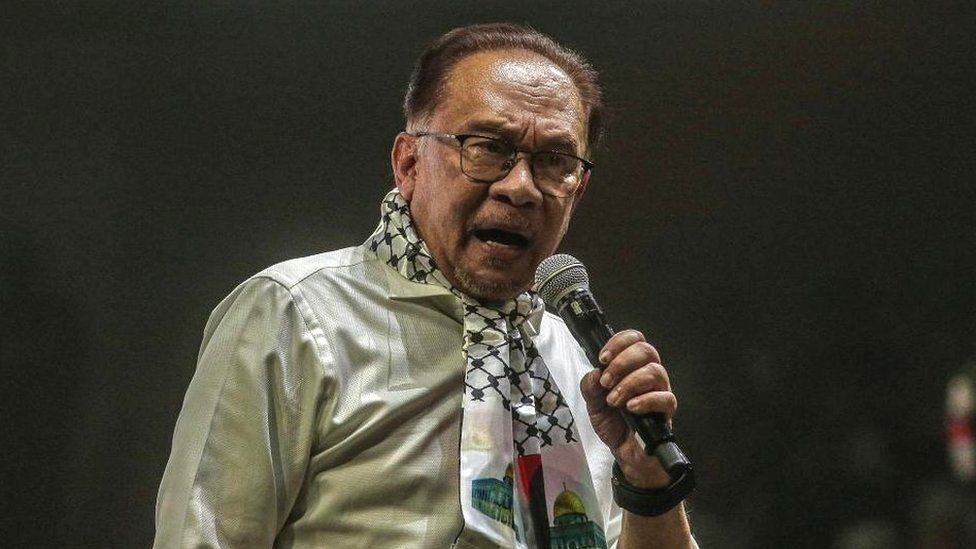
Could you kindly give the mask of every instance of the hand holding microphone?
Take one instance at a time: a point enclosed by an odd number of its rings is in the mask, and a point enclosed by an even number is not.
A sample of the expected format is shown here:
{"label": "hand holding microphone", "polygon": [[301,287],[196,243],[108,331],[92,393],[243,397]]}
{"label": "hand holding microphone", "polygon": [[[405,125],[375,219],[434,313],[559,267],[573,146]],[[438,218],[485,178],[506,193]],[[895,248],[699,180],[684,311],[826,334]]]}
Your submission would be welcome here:
{"label": "hand holding microphone", "polygon": [[[614,473],[614,494],[621,507],[642,515],[658,515],[672,508],[693,490],[695,482],[691,463],[676,444],[666,419],[674,412],[676,402],[657,351],[634,329],[615,334],[589,289],[588,273],[582,263],[567,254],[558,254],[544,260],[536,270],[535,287],[549,308],[561,317],[598,372],[592,372],[585,377],[581,385],[594,429],[614,452],[618,461]],[[655,467],[634,465],[648,460],[639,456],[643,453],[656,457],[670,482],[664,487],[650,490],[636,487],[622,478],[619,463],[630,464],[628,475],[646,485],[660,486],[668,482],[653,474]],[[630,436],[631,429],[637,436],[636,440]]]}

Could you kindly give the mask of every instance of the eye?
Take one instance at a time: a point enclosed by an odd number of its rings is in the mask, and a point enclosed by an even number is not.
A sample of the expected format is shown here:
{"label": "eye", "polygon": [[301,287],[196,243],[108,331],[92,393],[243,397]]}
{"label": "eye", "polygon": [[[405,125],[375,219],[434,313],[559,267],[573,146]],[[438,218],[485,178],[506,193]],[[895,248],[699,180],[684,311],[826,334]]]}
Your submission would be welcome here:
{"label": "eye", "polygon": [[542,153],[538,155],[539,159],[537,160],[542,164],[548,166],[553,166],[558,165],[561,161],[560,155],[554,154],[556,153]]}
{"label": "eye", "polygon": [[465,144],[467,148],[479,155],[488,155],[493,156],[506,157],[511,154],[511,147],[501,141],[485,138],[476,137],[471,139]]}
{"label": "eye", "polygon": [[545,152],[536,155],[537,159],[536,161],[540,166],[548,168],[565,169],[572,165],[573,159],[565,155],[555,152]]}

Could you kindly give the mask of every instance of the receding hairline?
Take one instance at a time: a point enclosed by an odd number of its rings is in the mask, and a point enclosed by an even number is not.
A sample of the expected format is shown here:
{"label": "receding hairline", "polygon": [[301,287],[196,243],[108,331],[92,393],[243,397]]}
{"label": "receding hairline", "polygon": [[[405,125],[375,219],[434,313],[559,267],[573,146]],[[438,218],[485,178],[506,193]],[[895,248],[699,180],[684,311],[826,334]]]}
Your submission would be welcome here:
{"label": "receding hairline", "polygon": [[521,51],[541,56],[570,77],[582,102],[586,131],[585,140],[587,149],[593,151],[598,147],[605,130],[605,108],[599,74],[584,55],[558,42],[553,38],[526,25],[507,22],[497,22],[471,25],[454,28],[431,42],[418,57],[408,83],[403,104],[403,111],[408,122],[408,131],[429,120],[429,116],[442,102],[445,77],[458,63],[474,53],[510,50]]}
{"label": "receding hairline", "polygon": [[458,68],[476,57],[502,53],[502,56],[489,63],[493,64],[513,59],[531,59],[540,61],[559,72],[559,76],[572,86],[575,102],[580,108],[580,115],[581,137],[579,145],[588,151],[591,145],[588,141],[589,119],[592,106],[587,103],[578,84],[569,72],[558,63],[544,54],[530,49],[519,47],[503,46],[503,47],[484,49],[469,52],[453,61],[440,80],[433,95],[433,100],[428,109],[406,120],[407,130],[412,131],[418,130],[417,126],[429,124],[437,110],[442,107],[455,78]]}

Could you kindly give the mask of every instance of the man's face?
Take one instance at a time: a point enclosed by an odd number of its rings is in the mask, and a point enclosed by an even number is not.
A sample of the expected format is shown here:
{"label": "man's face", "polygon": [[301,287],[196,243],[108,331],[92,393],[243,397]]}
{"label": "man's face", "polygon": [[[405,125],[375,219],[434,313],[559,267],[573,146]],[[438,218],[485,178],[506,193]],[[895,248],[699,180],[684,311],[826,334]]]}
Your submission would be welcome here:
{"label": "man's face", "polygon": [[[530,287],[537,264],[553,253],[567,230],[571,214],[586,188],[588,172],[575,196],[558,198],[542,194],[534,183],[527,156],[521,155],[508,176],[491,184],[474,182],[460,171],[458,141],[431,137],[416,138],[401,133],[394,146],[393,161],[398,187],[410,205],[413,220],[436,262],[452,284],[468,295],[489,300],[507,299]],[[503,138],[522,150],[559,150],[585,157],[586,114],[577,89],[567,74],[542,56],[519,49],[475,53],[458,61],[448,77],[446,91],[428,124],[418,130],[459,134],[474,134]]]}

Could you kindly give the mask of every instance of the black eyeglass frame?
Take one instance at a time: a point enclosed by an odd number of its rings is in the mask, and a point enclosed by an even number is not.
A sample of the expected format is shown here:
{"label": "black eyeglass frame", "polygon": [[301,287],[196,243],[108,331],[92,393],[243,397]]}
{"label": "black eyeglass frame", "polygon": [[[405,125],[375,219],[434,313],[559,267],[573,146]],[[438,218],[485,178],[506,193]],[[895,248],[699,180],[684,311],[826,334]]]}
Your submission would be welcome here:
{"label": "black eyeglass frame", "polygon": [[558,195],[546,192],[542,188],[538,187],[543,194],[559,198],[566,198],[574,195],[579,191],[582,175],[592,170],[596,164],[588,160],[566,152],[553,150],[530,151],[516,148],[513,144],[504,139],[478,134],[456,134],[441,132],[420,131],[407,134],[416,137],[452,138],[459,143],[459,156],[461,170],[464,175],[475,182],[489,184],[505,179],[514,167],[516,162],[512,162],[511,167],[496,179],[481,179],[468,174],[463,168],[463,146],[465,141],[475,137],[492,141],[502,144],[512,150],[512,154],[509,160],[515,160],[519,152],[526,153],[528,157],[528,166],[534,177],[534,158],[536,154],[556,154],[572,158],[579,161],[582,165],[582,171],[580,180],[572,193],[565,195]]}

